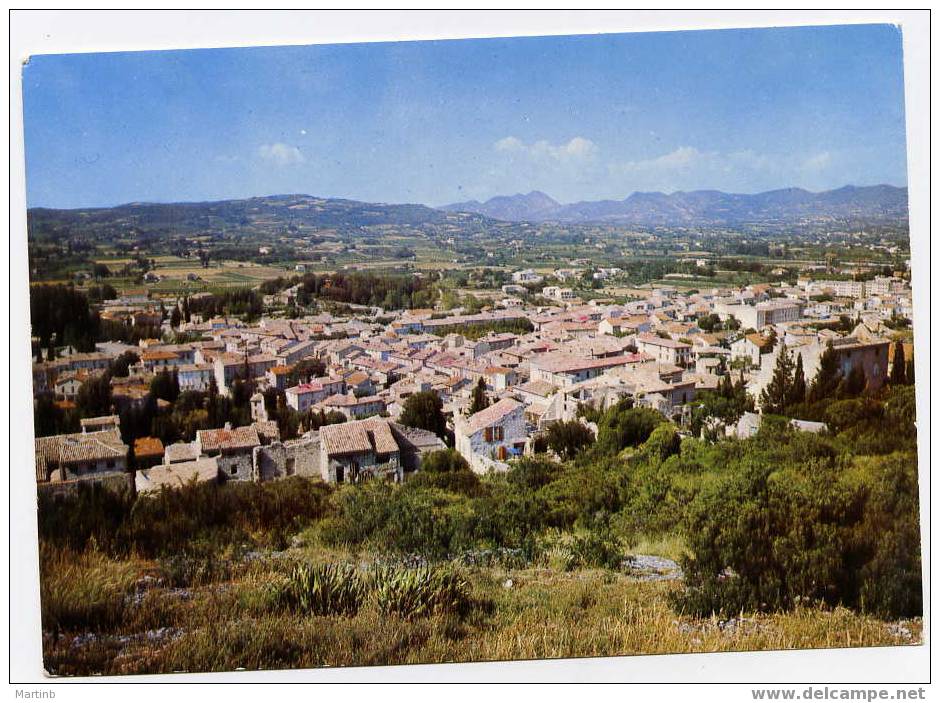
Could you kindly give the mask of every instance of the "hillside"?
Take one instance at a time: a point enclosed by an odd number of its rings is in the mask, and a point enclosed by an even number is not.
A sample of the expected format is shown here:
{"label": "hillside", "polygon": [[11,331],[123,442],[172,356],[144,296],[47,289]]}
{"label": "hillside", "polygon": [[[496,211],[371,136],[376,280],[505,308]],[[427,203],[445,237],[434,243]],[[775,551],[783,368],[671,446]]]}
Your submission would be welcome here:
{"label": "hillside", "polygon": [[31,237],[77,228],[105,236],[127,234],[136,230],[146,233],[172,232],[176,234],[203,232],[210,230],[232,231],[239,230],[266,232],[281,231],[303,226],[321,229],[351,229],[381,225],[414,226],[457,224],[478,224],[486,221],[486,217],[475,214],[454,214],[417,204],[379,204],[304,195],[275,195],[245,199],[205,202],[167,203],[131,203],[109,208],[68,209],[31,208],[28,213]]}

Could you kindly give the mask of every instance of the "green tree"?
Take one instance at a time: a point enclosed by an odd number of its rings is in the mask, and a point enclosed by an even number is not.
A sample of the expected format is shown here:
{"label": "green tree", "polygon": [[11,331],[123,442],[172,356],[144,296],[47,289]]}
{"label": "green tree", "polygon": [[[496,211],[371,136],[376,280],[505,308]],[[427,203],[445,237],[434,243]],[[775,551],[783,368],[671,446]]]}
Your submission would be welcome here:
{"label": "green tree", "polygon": [[489,406],[489,400],[486,394],[486,385],[484,379],[481,377],[472,391],[471,402],[468,415],[472,415],[485,409]]}
{"label": "green tree", "polygon": [[802,353],[797,355],[796,365],[792,384],[789,392],[787,405],[792,407],[804,403],[806,399],[807,388],[803,365]]}
{"label": "green tree", "polygon": [[809,393],[809,401],[814,402],[834,398],[840,382],[841,378],[837,354],[831,342],[829,342],[826,349],[820,358],[820,364],[819,369],[810,386]]}
{"label": "green tree", "polygon": [[111,364],[111,372],[114,377],[127,377],[129,374],[129,366],[138,363],[140,358],[138,354],[133,351],[129,350],[120,354]]}
{"label": "green tree", "polygon": [[545,433],[548,447],[557,453],[562,460],[569,460],[574,458],[586,447],[591,445],[594,441],[594,436],[590,429],[577,420],[553,422]]}
{"label": "green tree", "polygon": [[636,447],[646,441],[657,426],[667,421],[657,412],[649,408],[633,408],[631,400],[627,399],[608,409],[600,419],[596,445],[598,451],[607,454],[615,454],[628,447]]}
{"label": "green tree", "polygon": [[309,382],[311,379],[321,377],[325,374],[326,368],[323,362],[318,359],[303,359],[295,364],[288,373],[286,381],[287,387],[291,387]]}
{"label": "green tree", "polygon": [[894,351],[894,355],[892,361],[889,380],[892,385],[903,385],[907,383],[906,374],[906,367],[903,343],[899,340],[895,342]]}
{"label": "green tree", "polygon": [[867,382],[865,374],[861,364],[857,364],[852,367],[847,377],[840,382],[837,392],[838,397],[855,397],[864,392]]}
{"label": "green tree", "polygon": [[178,397],[180,392],[177,372],[164,369],[155,375],[150,384],[150,393],[156,398],[171,402],[175,402]]}
{"label": "green tree", "polygon": [[76,398],[76,405],[81,417],[95,417],[110,414],[112,410],[112,395],[110,381],[110,373],[106,372],[100,375],[88,378],[79,389]]}
{"label": "green tree", "polygon": [[170,323],[172,328],[174,329],[178,328],[180,324],[182,319],[182,315],[178,306],[174,306],[170,318]]}
{"label": "green tree", "polygon": [[789,401],[794,379],[794,364],[792,358],[785,345],[783,345],[778,356],[772,378],[770,382],[761,393],[760,404],[763,412],[771,414],[782,414],[785,410]]}
{"label": "green tree", "polygon": [[432,432],[442,439],[446,438],[447,433],[446,420],[443,413],[443,404],[441,399],[435,391],[423,391],[412,395],[406,399],[399,422],[404,425],[422,429]]}

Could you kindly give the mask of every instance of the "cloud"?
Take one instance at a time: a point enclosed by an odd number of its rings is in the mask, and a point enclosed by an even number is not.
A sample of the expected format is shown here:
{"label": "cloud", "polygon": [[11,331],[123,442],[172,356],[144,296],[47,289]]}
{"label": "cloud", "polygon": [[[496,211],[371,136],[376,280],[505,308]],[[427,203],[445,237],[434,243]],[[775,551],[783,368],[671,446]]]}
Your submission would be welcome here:
{"label": "cloud", "polygon": [[294,146],[279,142],[269,144],[263,144],[258,149],[258,155],[263,159],[279,166],[289,166],[304,163],[305,159],[300,149]]}
{"label": "cloud", "polygon": [[541,140],[528,144],[513,136],[507,136],[494,143],[494,149],[498,152],[524,156],[536,161],[565,163],[588,160],[594,157],[598,152],[598,146],[589,139],[579,136],[574,137],[570,141],[555,145],[545,140]]}
{"label": "cloud", "polygon": [[823,170],[829,166],[832,160],[831,155],[828,151],[824,151],[811,156],[804,161],[803,168],[808,171],[819,171]]}
{"label": "cloud", "polygon": [[805,179],[824,170],[831,164],[831,154],[825,151],[814,155],[778,154],[762,153],[749,149],[726,152],[714,150],[704,151],[692,146],[680,146],[670,152],[646,159],[608,163],[608,171],[611,178],[624,179],[625,186],[640,189],[654,189],[667,191],[705,188],[732,189],[750,192],[773,187],[780,187],[778,183],[791,183],[795,185],[813,185]]}

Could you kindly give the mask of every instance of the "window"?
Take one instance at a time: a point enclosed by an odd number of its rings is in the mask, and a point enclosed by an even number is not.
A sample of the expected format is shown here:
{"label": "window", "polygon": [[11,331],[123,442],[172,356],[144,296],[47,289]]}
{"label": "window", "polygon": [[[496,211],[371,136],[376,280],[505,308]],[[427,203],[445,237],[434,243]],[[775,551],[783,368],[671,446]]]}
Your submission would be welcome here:
{"label": "window", "polygon": [[230,471],[231,475],[233,476],[237,475],[237,464],[232,464]]}
{"label": "window", "polygon": [[108,460],[106,466],[110,469],[115,467],[115,461],[113,460]]}
{"label": "window", "polygon": [[293,476],[295,469],[295,458],[287,458],[286,463],[285,472],[287,476]]}

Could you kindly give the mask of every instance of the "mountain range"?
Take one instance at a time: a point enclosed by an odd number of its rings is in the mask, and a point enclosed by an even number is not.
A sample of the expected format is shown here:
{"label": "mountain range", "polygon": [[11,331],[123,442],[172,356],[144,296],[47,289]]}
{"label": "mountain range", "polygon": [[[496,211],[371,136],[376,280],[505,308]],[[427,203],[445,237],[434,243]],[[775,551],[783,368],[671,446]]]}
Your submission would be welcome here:
{"label": "mountain range", "polygon": [[303,195],[279,195],[210,202],[158,203],[131,203],[109,208],[56,209],[32,208],[28,211],[30,236],[51,236],[78,229],[97,236],[121,235],[131,231],[150,236],[221,231],[282,233],[298,226],[351,232],[375,226],[426,227],[457,227],[465,232],[486,230],[497,222],[556,222],[568,224],[591,223],[646,226],[727,225],[764,222],[789,223],[829,219],[861,219],[878,220],[901,219],[907,217],[907,189],[884,185],[868,187],[849,186],[816,194],[796,187],[750,195],[725,193],[712,190],[671,193],[634,193],[623,200],[601,200],[561,204],[542,192],[495,197],[484,203],[472,201],[436,208],[418,204],[385,204]]}
{"label": "mountain range", "polygon": [[650,226],[663,225],[723,224],[769,221],[793,221],[824,218],[863,218],[884,219],[906,217],[908,212],[907,189],[888,185],[861,187],[848,185],[838,189],[814,193],[800,188],[779,189],[755,194],[734,194],[715,190],[681,191],[670,194],[658,192],[636,192],[622,200],[583,201],[563,205],[539,190],[511,196],[497,196],[482,203],[474,200],[444,206],[440,209],[452,212],[473,213],[505,221],[629,224]]}

